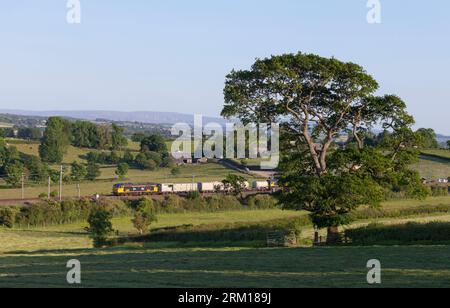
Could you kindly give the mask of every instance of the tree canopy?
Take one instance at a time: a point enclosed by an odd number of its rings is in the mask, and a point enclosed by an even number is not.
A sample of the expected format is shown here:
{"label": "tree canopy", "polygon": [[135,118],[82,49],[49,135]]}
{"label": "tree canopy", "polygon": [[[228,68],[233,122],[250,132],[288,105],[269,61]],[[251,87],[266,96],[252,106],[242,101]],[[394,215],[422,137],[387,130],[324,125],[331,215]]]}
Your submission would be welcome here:
{"label": "tree canopy", "polygon": [[434,130],[430,128],[429,129],[423,128],[417,129],[417,133],[420,139],[421,145],[423,148],[430,149],[434,149],[439,148],[439,144],[437,140],[437,135]]}
{"label": "tree canopy", "polygon": [[50,117],[47,122],[47,127],[44,133],[39,149],[39,153],[42,160],[49,163],[62,163],[63,157],[71,143],[71,130],[70,122],[62,118],[58,117]]}
{"label": "tree canopy", "polygon": [[[362,204],[378,205],[383,199],[385,190],[404,190],[412,194],[423,196],[424,190],[417,173],[409,170],[408,165],[418,158],[416,147],[418,139],[411,129],[415,119],[407,113],[405,102],[395,95],[377,96],[378,84],[361,66],[350,62],[343,62],[333,58],[324,58],[316,55],[299,53],[271,57],[257,60],[250,70],[232,71],[227,77],[224,91],[225,103],[222,113],[225,117],[237,117],[244,122],[267,123],[280,122],[282,130],[282,158],[280,183],[287,188],[279,196],[285,207],[310,211],[316,227],[328,227],[330,241],[336,237],[337,227],[350,222],[352,211]],[[375,126],[390,132],[389,139],[381,146],[367,146],[366,137]],[[351,134],[347,143],[337,147],[336,138],[348,130]]]}
{"label": "tree canopy", "polygon": [[167,153],[168,150],[164,137],[160,135],[150,135],[150,136],[143,138],[141,142],[141,152],[146,152],[148,151],[155,152],[163,154],[163,153]]}

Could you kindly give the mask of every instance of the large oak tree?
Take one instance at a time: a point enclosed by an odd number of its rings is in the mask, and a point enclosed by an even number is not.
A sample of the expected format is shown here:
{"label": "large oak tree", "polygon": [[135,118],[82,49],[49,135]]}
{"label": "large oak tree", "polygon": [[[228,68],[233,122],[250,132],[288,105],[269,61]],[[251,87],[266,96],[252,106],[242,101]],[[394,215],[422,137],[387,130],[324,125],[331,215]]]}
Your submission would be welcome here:
{"label": "large oak tree", "polygon": [[[398,97],[393,95],[377,96],[378,84],[361,66],[315,55],[298,53],[257,60],[250,70],[232,71],[227,77],[224,92],[226,102],[221,115],[227,117],[237,117],[244,122],[280,122],[282,129],[282,157],[280,183],[286,187],[279,196],[285,207],[309,211],[316,227],[328,229],[328,238],[330,242],[338,240],[338,227],[351,221],[352,211],[362,204],[378,206],[388,191],[401,191],[416,196],[424,196],[425,192],[418,174],[407,167],[417,158],[416,143],[418,138],[410,129],[415,120],[406,112],[406,104]],[[380,127],[390,132],[388,141],[377,147],[366,145],[365,137],[373,127]],[[345,132],[349,132],[350,138],[337,146],[336,139]]]}

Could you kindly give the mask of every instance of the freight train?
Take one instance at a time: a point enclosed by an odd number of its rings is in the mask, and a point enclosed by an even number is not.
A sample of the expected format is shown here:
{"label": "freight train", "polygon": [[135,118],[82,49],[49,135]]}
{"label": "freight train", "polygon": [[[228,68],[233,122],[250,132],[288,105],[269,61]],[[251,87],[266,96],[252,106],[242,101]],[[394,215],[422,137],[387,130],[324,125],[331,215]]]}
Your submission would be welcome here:
{"label": "freight train", "polygon": [[[180,184],[164,183],[159,184],[151,183],[121,183],[113,186],[113,194],[116,196],[127,196],[150,195],[179,194],[184,194],[193,192],[208,193],[227,193],[231,190],[221,182],[199,182],[197,183],[178,183]],[[265,181],[255,181],[251,183],[245,181],[245,191],[270,191],[277,188],[276,182],[271,180]]]}

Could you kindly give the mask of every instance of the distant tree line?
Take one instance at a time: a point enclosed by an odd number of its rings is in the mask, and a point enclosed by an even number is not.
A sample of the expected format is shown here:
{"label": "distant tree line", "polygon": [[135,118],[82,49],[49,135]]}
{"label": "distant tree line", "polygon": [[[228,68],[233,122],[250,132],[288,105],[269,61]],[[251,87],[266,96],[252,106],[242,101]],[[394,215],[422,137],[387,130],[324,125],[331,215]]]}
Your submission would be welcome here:
{"label": "distant tree line", "polygon": [[43,129],[39,128],[31,127],[20,127],[16,129],[14,128],[4,128],[0,129],[0,137],[7,138],[17,138],[27,140],[39,140],[42,138],[43,134]]}
{"label": "distant tree line", "polygon": [[105,124],[100,125],[85,121],[81,121],[71,122],[60,117],[52,117],[48,119],[47,126],[44,132],[39,149],[39,153],[42,160],[49,163],[61,163],[69,145],[82,148],[89,148],[103,150],[118,150],[127,145],[127,140],[123,134],[123,129],[115,124],[109,125]]}
{"label": "distant tree line", "polygon": [[[426,149],[436,149],[440,147],[440,146],[437,140],[437,135],[433,129],[419,128],[415,133],[416,143],[419,148]],[[388,146],[394,137],[394,135],[391,131],[385,130],[378,134],[371,132],[366,132],[364,140],[365,144],[369,146],[379,146],[384,147]],[[349,132],[350,140],[351,142],[353,138],[351,133],[353,132]]]}
{"label": "distant tree line", "polygon": [[148,136],[144,136],[140,142],[140,151],[136,154],[129,150],[125,151],[122,157],[115,151],[111,151],[110,153],[104,152],[91,152],[86,155],[87,162],[104,165],[110,164],[113,165],[119,165],[121,170],[118,170],[120,177],[127,168],[124,164],[128,164],[128,167],[132,167],[144,170],[154,170],[165,167],[170,168],[174,167],[175,164],[169,153],[164,137],[160,135],[152,135]]}
{"label": "distant tree line", "polygon": [[18,186],[22,180],[22,176],[26,179],[35,182],[41,182],[47,180],[49,176],[54,182],[59,181],[59,172],[55,170],[52,170],[48,164],[42,162],[39,157],[21,154],[18,151],[16,147],[8,147],[3,138],[0,138],[0,175],[6,183],[12,186]]}

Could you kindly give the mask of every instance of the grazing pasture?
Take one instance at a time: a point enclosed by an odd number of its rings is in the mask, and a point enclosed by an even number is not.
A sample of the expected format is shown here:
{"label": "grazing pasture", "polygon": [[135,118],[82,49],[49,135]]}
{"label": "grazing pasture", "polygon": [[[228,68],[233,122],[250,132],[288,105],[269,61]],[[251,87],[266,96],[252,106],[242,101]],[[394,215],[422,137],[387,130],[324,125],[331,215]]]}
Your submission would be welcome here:
{"label": "grazing pasture", "polygon": [[[67,261],[74,258],[80,260],[82,265],[82,287],[268,287],[370,287],[366,282],[366,262],[371,259],[379,259],[382,264],[382,287],[450,287],[450,265],[448,261],[450,246],[433,246],[353,247],[349,246],[333,247],[265,248],[265,241],[220,241],[212,239],[197,242],[191,241],[178,242],[173,240],[142,242],[131,242],[110,248],[92,249],[92,242],[85,231],[86,223],[27,229],[0,229],[0,287],[71,287],[65,283]],[[152,225],[153,231],[162,229],[175,230],[183,225],[194,230],[223,230],[241,226],[270,226],[277,220],[281,224],[287,221],[304,220],[307,213],[273,209],[269,210],[247,210],[211,213],[160,214],[157,224]],[[426,216],[390,217],[357,221],[346,229],[363,227],[375,222],[382,223],[387,226],[404,224],[410,222],[426,223],[435,221],[450,222],[450,213],[431,213]],[[409,209],[412,214],[416,208],[445,206],[450,204],[450,197],[441,197],[418,201],[401,200],[384,203],[383,210],[396,211]],[[113,218],[113,226],[121,236],[132,236],[136,234],[129,217]],[[313,235],[312,226],[305,224],[302,228],[301,237],[311,239]]]}

